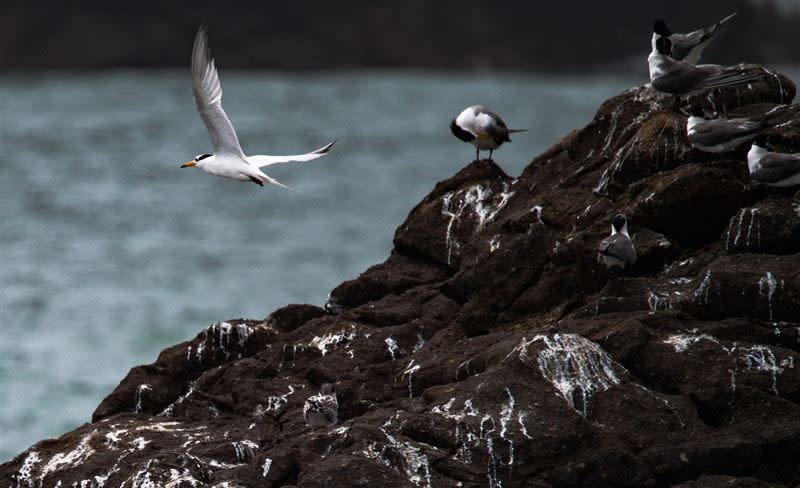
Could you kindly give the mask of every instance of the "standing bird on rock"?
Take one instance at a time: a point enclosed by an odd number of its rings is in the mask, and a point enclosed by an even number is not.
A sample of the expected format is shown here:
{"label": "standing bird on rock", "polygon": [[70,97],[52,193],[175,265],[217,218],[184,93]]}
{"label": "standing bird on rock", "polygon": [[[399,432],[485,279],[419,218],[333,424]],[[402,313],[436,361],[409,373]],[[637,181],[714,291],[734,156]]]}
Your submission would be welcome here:
{"label": "standing bird on rock", "polygon": [[764,78],[767,74],[766,72],[747,74],[741,71],[725,72],[723,66],[706,64],[697,66],[671,58],[672,44],[668,37],[660,37],[656,42],[656,50],[648,56],[649,71],[652,87],[659,91],[675,95],[675,101],[674,110],[678,108],[681,95],[687,94],[704,89],[724,87],[753,81]]}
{"label": "standing bird on rock", "polygon": [[462,111],[456,118],[451,121],[450,128],[453,134],[460,140],[473,144],[476,149],[476,159],[479,159],[480,150],[490,150],[489,159],[492,159],[492,152],[505,142],[511,142],[509,135],[513,133],[527,131],[527,129],[508,129],[505,123],[500,116],[481,105],[473,105]]}
{"label": "standing bird on rock", "polygon": [[608,268],[630,268],[636,261],[637,257],[635,249],[631,241],[627,228],[627,221],[624,214],[616,214],[612,220],[611,235],[603,239],[600,243],[598,249],[597,260],[602,263]]}
{"label": "standing bird on rock", "polygon": [[664,37],[668,38],[671,42],[673,46],[671,57],[674,59],[683,61],[690,64],[695,64],[699,61],[703,51],[717,35],[720,31],[723,24],[735,16],[735,12],[713,25],[684,34],[678,33],[673,33],[667,26],[664,20],[656,20],[653,27],[652,46],[653,51],[656,51],[656,43],[659,38]]}
{"label": "standing bird on rock", "polygon": [[212,175],[230,178],[240,181],[251,181],[261,186],[265,183],[287,188],[285,185],[263,173],[260,168],[274,164],[295,161],[309,161],[326,155],[333,145],[334,141],[321,148],[306,154],[286,156],[272,156],[264,155],[246,156],[243,152],[234,129],[221,104],[222,91],[215,64],[210,55],[205,25],[199,31],[195,40],[192,55],[192,78],[193,92],[198,112],[208,131],[212,142],[214,154],[200,154],[191,161],[184,163],[180,168],[197,167]]}
{"label": "standing bird on rock", "polygon": [[748,155],[748,167],[752,179],[768,186],[779,187],[788,187],[800,185],[800,153],[780,153],[772,152],[773,148],[767,136],[761,135],[754,140]]}
{"label": "standing bird on rock", "polygon": [[318,427],[329,427],[335,425],[338,421],[338,403],[335,391],[335,386],[331,383],[326,383],[322,385],[319,394],[310,397],[305,401],[303,412],[304,419],[307,425],[313,428]]}

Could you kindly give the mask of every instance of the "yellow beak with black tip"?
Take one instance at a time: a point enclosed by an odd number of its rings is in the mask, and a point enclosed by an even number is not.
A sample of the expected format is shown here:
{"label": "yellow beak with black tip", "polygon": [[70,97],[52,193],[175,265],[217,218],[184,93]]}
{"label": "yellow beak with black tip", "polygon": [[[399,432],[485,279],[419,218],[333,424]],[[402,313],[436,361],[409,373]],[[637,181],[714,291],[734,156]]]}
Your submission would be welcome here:
{"label": "yellow beak with black tip", "polygon": [[181,168],[194,167],[196,166],[196,162],[194,161],[188,161],[180,166]]}

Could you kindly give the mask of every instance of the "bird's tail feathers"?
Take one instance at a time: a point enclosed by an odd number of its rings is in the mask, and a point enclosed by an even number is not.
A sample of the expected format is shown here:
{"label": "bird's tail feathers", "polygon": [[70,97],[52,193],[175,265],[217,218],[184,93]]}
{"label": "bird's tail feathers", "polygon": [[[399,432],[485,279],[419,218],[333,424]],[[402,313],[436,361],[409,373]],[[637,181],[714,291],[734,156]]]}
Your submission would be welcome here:
{"label": "bird's tail feathers", "polygon": [[733,13],[720,20],[717,25],[721,25],[725,23],[734,17],[739,13],[737,12],[733,12]]}
{"label": "bird's tail feathers", "polygon": [[508,129],[508,133],[511,134],[513,133],[524,132],[528,131],[528,129]]}
{"label": "bird's tail feathers", "polygon": [[758,121],[765,125],[771,123],[775,119],[781,118],[787,114],[800,113],[800,104],[796,104],[792,105],[778,105],[771,110],[762,115]]}
{"label": "bird's tail feathers", "polygon": [[290,191],[297,191],[292,188],[271,177],[270,177],[263,173],[259,173],[259,179],[264,183],[280,187]]}
{"label": "bird's tail feathers", "polygon": [[768,74],[764,73],[760,73],[744,74],[740,72],[734,73],[722,73],[707,79],[702,88],[717,88],[755,81],[765,78]]}
{"label": "bird's tail feathers", "polygon": [[716,23],[716,24],[703,35],[701,39],[701,43],[711,39],[722,29],[724,24],[732,18],[737,15],[738,12],[734,12]]}

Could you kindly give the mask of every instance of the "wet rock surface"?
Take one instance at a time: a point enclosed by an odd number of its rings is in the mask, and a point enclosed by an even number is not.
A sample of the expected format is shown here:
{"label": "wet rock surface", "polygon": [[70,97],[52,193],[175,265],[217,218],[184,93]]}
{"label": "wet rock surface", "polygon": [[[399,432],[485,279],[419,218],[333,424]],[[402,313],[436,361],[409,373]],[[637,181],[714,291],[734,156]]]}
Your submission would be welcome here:
{"label": "wet rock surface", "polygon": [[[491,161],[475,161],[435,188],[397,229],[391,257],[333,290],[326,308],[290,304],[262,320],[233,320],[210,325],[193,340],[165,349],[154,364],[135,367],[97,408],[90,422],[59,438],[41,441],[0,468],[2,483],[12,487],[191,486],[238,487],[272,486],[495,487],[653,486],[657,487],[796,486],[800,481],[800,205],[798,192],[754,186],[746,173],[745,147],[731,154],[705,155],[687,145],[684,117],[670,111],[672,100],[638,86],[606,102],[586,127],[572,133],[536,159],[516,180]],[[760,82],[698,95],[698,100],[723,113],[760,114],[794,98],[794,84],[772,73]],[[599,268],[594,251],[616,212],[626,212],[640,261],[624,275]],[[303,401],[331,380],[337,382],[339,425],[314,431],[303,424]],[[800,151],[800,120],[789,117],[769,129],[780,151]]]}

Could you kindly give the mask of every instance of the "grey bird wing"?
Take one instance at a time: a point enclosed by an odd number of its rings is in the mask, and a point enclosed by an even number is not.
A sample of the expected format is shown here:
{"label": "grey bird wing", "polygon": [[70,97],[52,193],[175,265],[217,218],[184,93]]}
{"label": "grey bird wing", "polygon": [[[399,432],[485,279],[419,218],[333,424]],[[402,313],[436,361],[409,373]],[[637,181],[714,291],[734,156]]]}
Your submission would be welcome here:
{"label": "grey bird wing", "polygon": [[747,119],[740,118],[738,119],[720,119],[712,120],[698,124],[693,127],[694,133],[688,136],[689,141],[694,144],[700,144],[706,146],[711,146],[719,144],[754,133],[764,127],[763,123],[751,121]]}
{"label": "grey bird wing", "polygon": [[208,131],[212,141],[214,153],[228,153],[245,158],[235,131],[221,104],[222,90],[214,62],[210,55],[205,25],[199,30],[194,43],[191,65],[193,92],[198,112]]}
{"label": "grey bird wing", "polygon": [[506,129],[507,129],[507,125],[499,115],[491,111],[484,112],[494,119],[499,127]]}
{"label": "grey bird wing", "polygon": [[621,233],[620,233],[604,238],[600,243],[598,247],[598,252],[602,254],[617,258],[623,260],[627,266],[634,264],[637,258],[635,250],[629,238]]}
{"label": "grey bird wing", "polygon": [[314,151],[308,153],[296,155],[271,156],[269,155],[258,155],[248,156],[246,159],[252,166],[260,168],[276,164],[291,162],[304,162],[313,160],[327,155],[336,141],[335,140]]}
{"label": "grey bird wing", "polygon": [[714,65],[701,65],[696,68],[709,67],[705,71],[711,75],[704,80],[699,88],[716,88],[760,80],[767,76],[767,72],[763,72],[747,74],[739,71],[727,72],[722,71],[720,66]]}
{"label": "grey bird wing", "polygon": [[694,66],[684,62],[667,59],[665,62],[665,74],[656,78],[651,81],[651,85],[658,90],[664,92],[674,94],[684,94],[699,88],[709,78],[721,72],[721,67],[716,65],[708,65]]}
{"label": "grey bird wing", "polygon": [[674,34],[670,36],[670,40],[673,44],[672,55],[674,59],[682,60],[691,64],[697,64],[703,51],[711,41],[719,32],[723,24],[735,16],[736,12],[712,25],[684,34]]}
{"label": "grey bird wing", "polygon": [[748,74],[740,71],[724,71],[721,65],[699,65],[695,66],[679,61],[669,60],[666,74],[652,80],[651,85],[659,91],[679,95],[690,93],[705,89],[719,88],[759,80],[767,76],[767,72],[752,73]]}
{"label": "grey bird wing", "polygon": [[761,158],[759,162],[760,166],[759,170],[752,176],[759,181],[770,183],[781,181],[800,172],[800,154],[770,153]]}

